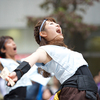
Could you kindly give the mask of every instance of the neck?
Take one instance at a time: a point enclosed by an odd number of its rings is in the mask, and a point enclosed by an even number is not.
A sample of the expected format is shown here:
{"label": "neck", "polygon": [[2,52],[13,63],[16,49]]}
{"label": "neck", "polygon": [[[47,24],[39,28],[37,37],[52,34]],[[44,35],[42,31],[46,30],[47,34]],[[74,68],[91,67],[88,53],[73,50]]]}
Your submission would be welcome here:
{"label": "neck", "polygon": [[15,56],[11,56],[7,55],[6,58],[11,59],[15,61],[16,61]]}
{"label": "neck", "polygon": [[67,47],[68,46],[64,44],[63,40],[58,40],[60,39],[56,40],[55,39],[49,42],[49,44],[53,45],[51,44],[55,45]]}

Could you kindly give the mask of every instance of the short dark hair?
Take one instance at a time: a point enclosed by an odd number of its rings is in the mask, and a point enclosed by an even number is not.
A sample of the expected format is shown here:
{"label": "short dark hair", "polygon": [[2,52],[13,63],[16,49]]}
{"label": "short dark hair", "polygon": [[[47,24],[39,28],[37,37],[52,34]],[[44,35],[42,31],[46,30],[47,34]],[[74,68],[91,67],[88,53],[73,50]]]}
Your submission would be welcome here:
{"label": "short dark hair", "polygon": [[0,57],[2,58],[6,58],[5,52],[4,54],[3,52],[2,54],[1,49],[5,49],[5,42],[8,38],[9,39],[15,40],[10,36],[1,36],[0,39]]}

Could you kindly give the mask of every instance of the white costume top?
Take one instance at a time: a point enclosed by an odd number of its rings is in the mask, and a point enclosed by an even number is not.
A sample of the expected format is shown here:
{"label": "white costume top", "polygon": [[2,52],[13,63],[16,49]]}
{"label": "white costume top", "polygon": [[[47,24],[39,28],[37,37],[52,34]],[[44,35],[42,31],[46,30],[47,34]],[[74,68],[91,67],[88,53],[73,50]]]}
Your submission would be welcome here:
{"label": "white costume top", "polygon": [[44,46],[39,47],[43,49],[44,49],[52,59],[52,60],[44,65],[45,64],[37,63],[36,65],[42,68],[48,72],[50,73],[53,72],[56,77],[60,82],[61,84],[66,80],[75,74],[75,73],[79,67],[83,65],[87,65],[88,66],[87,62],[85,61],[81,53],[76,52],[71,50],[67,48],[62,46],[51,45],[48,45]]}
{"label": "white costume top", "polygon": [[[32,70],[30,70],[25,74],[21,77],[21,79],[17,81],[17,83],[12,87],[8,87],[6,84],[6,89],[8,94],[10,90],[11,92],[11,90],[21,86],[25,86],[32,85],[32,84],[31,80],[39,83],[43,85],[46,85],[50,79],[51,78],[45,78],[37,72],[37,66],[35,65],[30,69]],[[0,61],[3,66],[3,67],[7,67],[10,72],[11,72],[17,68],[19,64],[15,61],[11,59],[4,58],[0,58]]]}

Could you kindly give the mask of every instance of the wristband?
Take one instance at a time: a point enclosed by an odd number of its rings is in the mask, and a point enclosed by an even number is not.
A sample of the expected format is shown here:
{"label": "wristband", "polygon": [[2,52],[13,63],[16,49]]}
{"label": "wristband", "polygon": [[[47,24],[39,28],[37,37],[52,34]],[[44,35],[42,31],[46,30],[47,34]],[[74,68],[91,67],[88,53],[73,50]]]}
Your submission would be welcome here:
{"label": "wristband", "polygon": [[13,71],[15,71],[18,78],[18,81],[27,71],[28,73],[28,71],[31,67],[28,62],[24,61]]}

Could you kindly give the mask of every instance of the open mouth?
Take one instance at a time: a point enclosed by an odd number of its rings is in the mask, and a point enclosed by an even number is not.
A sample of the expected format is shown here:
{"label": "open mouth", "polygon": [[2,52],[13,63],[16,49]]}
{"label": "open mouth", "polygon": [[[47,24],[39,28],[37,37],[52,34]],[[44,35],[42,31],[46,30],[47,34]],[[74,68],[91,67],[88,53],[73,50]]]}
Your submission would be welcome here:
{"label": "open mouth", "polygon": [[59,28],[57,28],[56,32],[59,33],[61,33],[61,29]]}
{"label": "open mouth", "polygon": [[18,48],[14,47],[13,50],[16,50]]}

